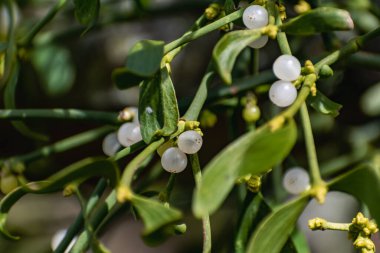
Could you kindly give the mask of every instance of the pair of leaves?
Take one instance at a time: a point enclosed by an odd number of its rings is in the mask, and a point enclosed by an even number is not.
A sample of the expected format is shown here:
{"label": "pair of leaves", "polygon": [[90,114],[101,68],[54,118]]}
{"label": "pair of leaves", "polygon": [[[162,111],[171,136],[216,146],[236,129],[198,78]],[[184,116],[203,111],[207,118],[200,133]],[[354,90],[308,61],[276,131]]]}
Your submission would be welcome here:
{"label": "pair of leaves", "polygon": [[143,80],[152,78],[157,72],[160,68],[161,61],[163,57],[164,53],[164,41],[147,40],[143,40],[138,42],[132,47],[128,53],[125,67],[114,70],[112,76],[115,83],[119,89],[126,89],[140,84]]}
{"label": "pair of leaves", "polygon": [[202,217],[208,214],[212,214],[222,203],[232,189],[237,179],[250,174],[255,175],[263,174],[271,169],[271,167],[279,163],[288,155],[295,143],[297,138],[297,130],[294,121],[290,120],[284,127],[273,132],[266,125],[254,132],[250,132],[242,136],[222,150],[206,167],[204,175],[200,185],[196,189],[194,196],[193,209],[195,216]]}
{"label": "pair of leaves", "polygon": [[74,82],[75,74],[75,70],[72,62],[70,53],[67,49],[53,45],[38,47],[32,52],[31,60],[38,74],[43,85],[43,88],[46,94],[53,97],[56,96],[64,95],[69,92]]}
{"label": "pair of leaves", "polygon": [[141,127],[141,132],[143,139],[146,143],[149,143],[157,137],[162,136],[169,136],[177,129],[177,125],[179,118],[179,112],[174,87],[169,74],[168,70],[165,66],[154,78],[143,82],[140,88],[139,109],[139,119]]}
{"label": "pair of leaves", "polygon": [[[281,31],[291,34],[298,35],[308,35],[323,32],[342,30],[349,30],[353,28],[353,23],[348,11],[330,7],[322,7],[314,9],[291,20],[280,27]],[[218,42],[213,51],[213,58],[216,64],[216,69],[223,81],[228,84],[232,84],[231,72],[237,57],[243,49],[251,43],[258,39],[261,35],[260,29],[255,30],[243,30],[231,32],[222,37]]]}
{"label": "pair of leaves", "polygon": [[92,177],[98,176],[107,177],[114,186],[119,179],[119,172],[115,163],[109,160],[104,160],[104,158],[87,158],[71,165],[53,175],[44,181],[32,182],[17,188],[3,198],[0,202],[0,231],[7,239],[18,239],[18,237],[12,235],[7,231],[5,226],[9,211],[14,204],[23,196],[28,193],[42,194],[56,192],[62,190],[63,188],[71,183],[79,184],[84,181]]}
{"label": "pair of leaves", "polygon": [[309,95],[307,99],[308,104],[312,107],[317,111],[323,114],[328,115],[335,117],[339,115],[339,112],[342,107],[342,105],[334,102],[327,97],[322,93],[318,90],[316,96],[313,96]]}

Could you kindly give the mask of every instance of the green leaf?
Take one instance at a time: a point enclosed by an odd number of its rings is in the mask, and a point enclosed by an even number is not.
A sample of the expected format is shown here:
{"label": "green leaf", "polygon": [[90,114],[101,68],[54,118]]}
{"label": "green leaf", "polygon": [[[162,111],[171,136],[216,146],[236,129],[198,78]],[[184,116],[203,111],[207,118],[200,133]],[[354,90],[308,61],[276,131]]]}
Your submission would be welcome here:
{"label": "green leaf", "polygon": [[378,202],[380,194],[380,167],[373,164],[362,164],[356,168],[346,173],[339,176],[331,181],[328,185],[330,190],[340,191],[348,193],[354,196],[360,201],[364,202],[367,206],[373,218],[376,220],[377,224],[380,224],[380,206]]}
{"label": "green leaf", "polygon": [[179,118],[179,114],[177,101],[173,84],[169,75],[167,68],[165,67],[153,79],[144,81],[141,86],[140,90],[139,109],[139,119],[141,127],[141,132],[143,139],[146,143],[150,143],[155,138],[159,136],[169,136],[177,129],[177,125]]}
{"label": "green leaf", "polygon": [[[10,74],[9,80],[6,85],[4,92],[4,101],[5,109],[15,109],[16,107],[16,99],[15,101],[16,94],[16,90],[18,81],[19,73],[19,67],[18,63],[15,63],[12,70]],[[45,135],[34,131],[27,126],[24,122],[20,121],[12,121],[12,125],[22,134],[27,137],[38,140],[43,141],[47,141],[49,140],[48,136]]]}
{"label": "green leaf", "polygon": [[273,132],[267,127],[263,127],[255,131],[245,134],[222,150],[205,168],[205,172],[200,185],[195,191],[193,205],[193,212],[198,218],[212,213],[219,207],[233,187],[234,184],[238,178],[250,174],[261,174],[269,171],[271,167],[281,162],[289,153],[296,142],[297,132],[296,125],[292,119],[284,127]]}
{"label": "green leaf", "polygon": [[228,33],[221,38],[216,45],[213,51],[213,57],[217,71],[225,83],[230,84],[232,83],[232,79],[231,74],[235,61],[240,52],[247,46],[261,36],[259,30],[240,30]]}
{"label": "green leaf", "polygon": [[119,89],[126,89],[139,85],[144,79],[144,78],[131,73],[129,71],[127,68],[116,68],[112,73],[112,77],[113,81]]}
{"label": "green leaf", "polygon": [[335,117],[339,115],[339,112],[342,107],[342,105],[334,102],[327,97],[323,94],[320,92],[318,90],[316,96],[312,96],[310,95],[307,99],[308,104],[314,108],[317,111],[323,114],[328,115]]}
{"label": "green leaf", "polygon": [[81,24],[85,25],[89,25],[94,22],[97,18],[99,13],[100,1],[98,0],[74,0],[75,10],[75,14],[77,19]]}
{"label": "green leaf", "polygon": [[280,28],[282,32],[286,32],[287,34],[300,35],[311,35],[317,33],[335,31],[340,31],[349,30],[353,29],[354,25],[349,12],[344,10],[331,7],[321,7],[309,11],[290,20],[282,25]]}
{"label": "green leaf", "polygon": [[134,194],[131,200],[132,205],[136,208],[139,215],[143,221],[145,227],[143,235],[146,236],[169,224],[171,224],[181,219],[182,215],[180,211],[176,209],[168,207],[156,201],[143,197]]}
{"label": "green leaf", "polygon": [[6,51],[6,50],[8,46],[9,45],[5,42],[0,42],[0,52],[2,52]]}
{"label": "green leaf", "polygon": [[128,53],[126,61],[126,67],[129,73],[134,74],[141,77],[151,77],[159,70],[161,62],[164,52],[164,41],[147,40],[143,40],[138,42],[132,47]]}
{"label": "green leaf", "polygon": [[53,45],[48,46],[44,46],[36,48],[33,52],[31,56],[31,60],[42,82],[43,86],[42,86],[47,95],[54,97],[55,96],[59,96],[67,94],[70,90],[74,82],[75,74],[75,70],[72,62],[70,53],[67,49]]}
{"label": "green leaf", "polygon": [[226,15],[227,15],[233,12],[234,10],[235,12],[235,5],[233,0],[226,0],[224,4],[224,10]]}
{"label": "green leaf", "polygon": [[107,177],[110,181],[111,185],[116,185],[119,179],[119,171],[115,163],[109,160],[105,160],[104,158],[86,158],[69,166],[53,175],[44,181],[30,182],[17,188],[5,196],[0,202],[0,233],[7,238],[15,240],[19,239],[19,237],[11,235],[6,228],[6,223],[9,211],[14,204],[22,197],[28,193],[43,194],[60,191],[65,187],[71,183],[79,184],[92,177],[98,176]]}
{"label": "green leaf", "polygon": [[247,253],[279,253],[282,249],[291,234],[292,231],[299,216],[302,212],[308,202],[308,196],[301,196],[277,208],[260,223],[250,240],[248,247]]}

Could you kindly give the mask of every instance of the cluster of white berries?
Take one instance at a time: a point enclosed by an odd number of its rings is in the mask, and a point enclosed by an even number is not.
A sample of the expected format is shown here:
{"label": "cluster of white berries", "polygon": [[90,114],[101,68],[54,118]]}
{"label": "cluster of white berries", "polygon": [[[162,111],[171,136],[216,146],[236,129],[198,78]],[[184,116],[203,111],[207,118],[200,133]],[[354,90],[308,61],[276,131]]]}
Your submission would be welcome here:
{"label": "cluster of white berries", "polygon": [[285,55],[278,56],[273,65],[273,71],[276,77],[281,79],[273,83],[269,91],[269,97],[272,102],[276,105],[280,107],[286,107],[292,104],[295,100],[297,96],[297,90],[294,85],[291,81],[295,81],[299,77],[301,73],[301,65],[298,59],[291,55]]}
{"label": "cluster of white berries", "polygon": [[[251,5],[244,10],[243,15],[243,22],[245,26],[249,29],[258,29],[263,27],[267,25],[269,19],[267,10],[263,7],[259,5]],[[248,46],[256,49],[264,47],[268,41],[268,37],[267,35],[263,35]]]}
{"label": "cluster of white berries", "polygon": [[186,168],[187,164],[187,158],[186,154],[193,154],[197,153],[200,149],[202,145],[203,141],[202,136],[198,132],[193,130],[188,130],[190,131],[186,131],[179,135],[177,142],[177,148],[171,145],[175,143],[169,141],[169,145],[163,144],[163,147],[166,148],[162,154],[161,159],[162,168],[171,173],[177,173],[181,172]]}
{"label": "cluster of white berries", "polygon": [[117,132],[110,133],[105,137],[103,141],[102,146],[103,151],[106,155],[111,156],[115,155],[119,149],[123,146],[124,147],[128,147],[142,140],[142,138],[140,130],[140,126],[138,120],[138,109],[134,107],[127,108],[127,110],[133,114],[133,121],[125,123],[121,125]]}
{"label": "cluster of white berries", "polygon": [[309,174],[303,168],[299,167],[294,167],[288,170],[287,170],[283,178],[283,185],[286,191],[291,194],[296,195],[301,193],[310,188],[310,181]]}

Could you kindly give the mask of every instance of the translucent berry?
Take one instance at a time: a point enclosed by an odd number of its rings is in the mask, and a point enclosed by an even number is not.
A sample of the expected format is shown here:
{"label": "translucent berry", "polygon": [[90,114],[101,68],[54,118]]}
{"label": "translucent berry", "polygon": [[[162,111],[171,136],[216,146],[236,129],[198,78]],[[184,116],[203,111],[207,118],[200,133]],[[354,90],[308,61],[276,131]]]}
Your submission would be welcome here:
{"label": "translucent berry", "polygon": [[301,72],[301,65],[298,59],[291,55],[280,55],[275,61],[273,65],[273,71],[276,76],[281,80],[288,81],[293,81],[297,79],[300,76]]}
{"label": "translucent berry", "polygon": [[[51,242],[51,247],[54,252],[58,247],[61,242],[65,236],[67,232],[67,230],[65,229],[59,229],[53,236]],[[69,252],[74,245],[74,244],[77,239],[77,237],[74,237],[65,251],[65,253],[69,253]]]}
{"label": "translucent berry", "polygon": [[190,131],[186,131],[179,135],[177,143],[179,149],[183,152],[187,154],[193,154],[197,153],[200,149],[203,143],[203,140],[201,135],[197,132],[193,130],[188,130]]}
{"label": "translucent berry", "polygon": [[279,80],[272,84],[272,85],[269,91],[269,97],[272,102],[276,105],[280,107],[286,107],[292,104],[295,100],[297,96],[297,91],[293,84],[291,82]]}
{"label": "translucent berry", "polygon": [[242,113],[243,119],[247,122],[255,122],[260,118],[261,114],[259,107],[256,105],[249,105],[244,108]]}
{"label": "translucent berry", "polygon": [[267,44],[268,40],[268,36],[266,35],[264,35],[262,36],[250,44],[249,43],[249,47],[257,49],[264,47]]}
{"label": "translucent berry", "polygon": [[108,136],[107,134],[103,140],[102,147],[103,152],[108,156],[112,156],[115,155],[120,148],[121,146],[117,138],[117,134],[115,133],[109,133]]}
{"label": "translucent berry", "polygon": [[310,180],[309,175],[303,168],[297,167],[296,167],[289,169],[285,174],[283,180],[283,185],[286,190],[287,191],[292,194],[296,195],[301,193],[306,190],[310,187]]}
{"label": "translucent berry", "polygon": [[182,152],[179,148],[173,147],[166,149],[161,158],[161,163],[163,168],[167,171],[173,173],[177,173],[181,172],[186,168],[187,164],[187,158],[186,154]]}
{"label": "translucent berry", "polygon": [[243,22],[246,27],[250,29],[255,29],[263,27],[267,25],[268,23],[268,14],[267,10],[263,7],[259,5],[253,5],[246,8],[243,13]]}
{"label": "translucent berry", "polygon": [[131,123],[127,122],[129,123],[124,123],[119,129],[117,134],[117,138],[119,142],[122,146],[127,147],[132,145],[142,140],[142,138],[139,125],[135,123]]}

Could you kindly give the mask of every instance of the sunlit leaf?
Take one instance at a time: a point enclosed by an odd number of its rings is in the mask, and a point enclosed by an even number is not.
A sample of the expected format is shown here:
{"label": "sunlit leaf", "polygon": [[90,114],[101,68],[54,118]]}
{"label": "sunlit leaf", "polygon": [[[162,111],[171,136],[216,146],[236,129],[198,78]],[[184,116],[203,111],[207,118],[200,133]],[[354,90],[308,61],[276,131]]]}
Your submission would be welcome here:
{"label": "sunlit leaf", "polygon": [[295,199],[277,208],[269,215],[264,219],[261,222],[255,231],[249,242],[247,253],[278,253],[280,252],[293,231],[295,224],[299,216],[302,212],[308,202],[308,196],[303,196]]}
{"label": "sunlit leaf", "polygon": [[237,57],[242,50],[251,43],[260,37],[260,32],[257,30],[241,30],[228,33],[221,38],[216,45],[213,51],[213,57],[215,64],[216,69],[219,74],[224,82],[228,84],[232,84],[232,78],[231,73]]}
{"label": "sunlit leaf", "polygon": [[201,217],[206,214],[212,213],[219,207],[233,187],[234,183],[239,177],[251,174],[261,174],[267,172],[275,165],[279,163],[288,155],[295,143],[297,135],[296,126],[292,120],[282,128],[272,132],[268,127],[264,127],[256,131],[247,133],[223,149],[205,168],[205,172],[201,184],[195,191],[193,205],[193,212],[197,217]]}
{"label": "sunlit leaf", "polygon": [[350,30],[354,28],[354,24],[349,13],[345,10],[335,8],[331,7],[318,7],[320,8],[313,9],[292,19],[285,23],[280,27],[281,31],[288,33],[286,34],[303,35],[311,35],[317,33],[335,31],[339,31]]}
{"label": "sunlit leaf", "polygon": [[151,77],[159,70],[164,51],[164,41],[147,40],[143,40],[138,42],[132,47],[128,53],[126,61],[126,67],[130,73],[143,77]]}

